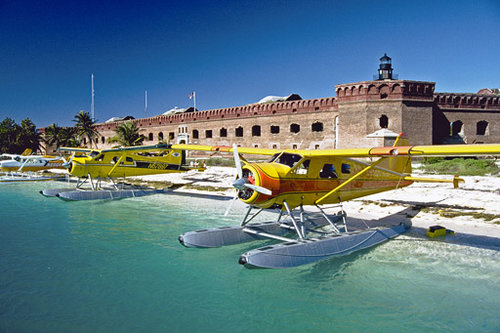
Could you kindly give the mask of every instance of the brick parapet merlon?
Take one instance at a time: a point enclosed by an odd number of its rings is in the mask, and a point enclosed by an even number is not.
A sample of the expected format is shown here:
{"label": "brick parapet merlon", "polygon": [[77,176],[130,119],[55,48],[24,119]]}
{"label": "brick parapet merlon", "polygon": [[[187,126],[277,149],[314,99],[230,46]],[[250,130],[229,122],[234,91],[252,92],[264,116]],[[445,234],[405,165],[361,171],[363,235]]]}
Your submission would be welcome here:
{"label": "brick parapet merlon", "polygon": [[[303,113],[310,112],[333,111],[337,110],[336,97],[325,97],[327,98],[310,99],[258,104],[259,103],[242,106],[182,113],[171,115],[160,115],[152,117],[136,119],[138,126],[142,128],[147,127],[160,126],[174,124],[188,123],[198,121],[210,121],[220,119],[228,119],[254,117],[271,115]],[[113,130],[125,121],[119,121],[115,122],[103,123],[96,124],[96,130]]]}
{"label": "brick parapet merlon", "polygon": [[435,93],[434,98],[435,102],[439,108],[444,109],[465,109],[470,111],[473,110],[483,110],[500,111],[500,95],[486,95],[466,93]]}
{"label": "brick parapet merlon", "polygon": [[409,100],[424,100],[433,101],[435,82],[399,80],[380,80],[378,81],[367,81],[345,84],[340,84],[335,86],[338,103],[347,102],[352,102],[372,100]]}

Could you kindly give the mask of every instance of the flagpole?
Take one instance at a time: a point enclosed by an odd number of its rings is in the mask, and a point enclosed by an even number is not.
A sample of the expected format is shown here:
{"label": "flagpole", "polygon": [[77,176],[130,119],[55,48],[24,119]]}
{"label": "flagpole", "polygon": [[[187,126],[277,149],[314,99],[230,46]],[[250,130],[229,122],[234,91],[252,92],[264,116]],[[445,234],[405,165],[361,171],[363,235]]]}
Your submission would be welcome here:
{"label": "flagpole", "polygon": [[194,106],[194,110],[192,111],[196,111],[196,93],[197,92],[193,91],[193,96]]}
{"label": "flagpole", "polygon": [[94,76],[92,72],[91,77],[91,120],[94,121],[95,121],[94,106]]}

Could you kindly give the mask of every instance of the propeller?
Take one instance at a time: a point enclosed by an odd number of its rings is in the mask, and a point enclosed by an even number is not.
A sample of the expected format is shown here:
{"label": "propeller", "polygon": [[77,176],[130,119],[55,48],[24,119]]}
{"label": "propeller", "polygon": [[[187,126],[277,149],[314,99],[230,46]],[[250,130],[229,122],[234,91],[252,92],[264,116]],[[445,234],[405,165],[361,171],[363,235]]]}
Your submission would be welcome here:
{"label": "propeller", "polygon": [[61,165],[66,168],[71,169],[71,165],[74,155],[75,157],[75,152],[73,152],[72,155],[71,155],[69,160],[67,162],[63,157],[64,163]]}
{"label": "propeller", "polygon": [[248,188],[263,194],[267,195],[271,195],[272,191],[266,188],[252,184],[249,181],[248,177],[244,177],[240,158],[238,153],[236,144],[233,144],[233,152],[236,166],[238,174],[238,179],[233,182],[233,186],[240,191]]}
{"label": "propeller", "polygon": [[237,145],[235,144],[233,144],[233,152],[234,160],[238,175],[238,179],[241,179],[243,176],[243,172],[240,157],[237,150]]}
{"label": "propeller", "polygon": [[239,197],[240,192],[249,189],[267,195],[272,195],[272,191],[266,188],[252,184],[250,183],[248,174],[245,176],[242,166],[240,157],[238,153],[236,144],[233,144],[233,152],[235,165],[237,170],[238,178],[233,182],[233,186],[238,190],[235,196],[234,196],[225,212],[224,216],[227,216],[232,207],[234,203]]}

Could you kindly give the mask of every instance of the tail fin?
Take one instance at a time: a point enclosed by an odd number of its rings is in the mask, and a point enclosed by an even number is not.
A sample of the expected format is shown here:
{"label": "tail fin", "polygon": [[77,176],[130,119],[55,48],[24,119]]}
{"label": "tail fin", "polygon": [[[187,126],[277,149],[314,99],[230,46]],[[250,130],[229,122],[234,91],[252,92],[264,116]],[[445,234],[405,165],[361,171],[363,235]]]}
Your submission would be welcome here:
{"label": "tail fin", "polygon": [[22,152],[21,156],[28,156],[32,154],[32,149],[28,148],[26,149],[25,149],[23,153]]}

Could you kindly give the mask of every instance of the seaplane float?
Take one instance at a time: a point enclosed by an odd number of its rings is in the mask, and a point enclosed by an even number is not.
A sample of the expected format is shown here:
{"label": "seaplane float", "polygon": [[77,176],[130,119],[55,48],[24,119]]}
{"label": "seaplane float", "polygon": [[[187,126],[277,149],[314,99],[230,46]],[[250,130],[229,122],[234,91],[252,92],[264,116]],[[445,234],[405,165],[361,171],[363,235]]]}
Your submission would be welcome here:
{"label": "seaplane float", "polygon": [[[72,153],[69,160],[63,163],[71,175],[77,177],[76,188],[69,188],[47,189],[39,192],[45,196],[52,197],[56,196],[62,199],[71,201],[80,200],[114,199],[144,196],[163,192],[163,190],[124,185],[118,186],[113,179],[120,178],[156,174],[185,172],[191,170],[205,171],[205,166],[192,167],[186,164],[185,150],[172,149],[170,144],[158,144],[150,146],[139,146],[99,150],[94,149],[63,147],[59,148],[60,151]],[[103,179],[108,180],[110,185],[104,184]]]}
{"label": "seaplane float", "polygon": [[[500,155],[500,144],[462,145],[432,145],[410,146],[406,138],[400,134],[393,146],[385,147],[323,150],[284,150],[232,147],[176,145],[172,148],[227,152],[233,153],[238,176],[233,185],[236,190],[235,198],[248,205],[247,211],[239,225],[205,229],[187,232],[179,236],[180,243],[186,247],[211,248],[243,243],[260,239],[274,240],[278,243],[257,248],[242,254],[238,262],[248,268],[287,268],[311,263],[331,257],[345,255],[374,246],[397,236],[406,231],[407,227],[403,224],[352,229],[348,225],[342,203],[357,198],[410,185],[415,182],[427,182],[450,183],[456,188],[464,180],[456,176],[451,179],[420,178],[411,176],[411,156],[461,156]],[[264,210],[275,209],[279,211],[276,220],[262,223],[253,222],[255,217]],[[271,155],[269,162],[250,163],[239,154]],[[312,218],[304,211],[304,206],[312,206],[321,219]],[[327,214],[326,209],[334,207],[339,212]]]}

